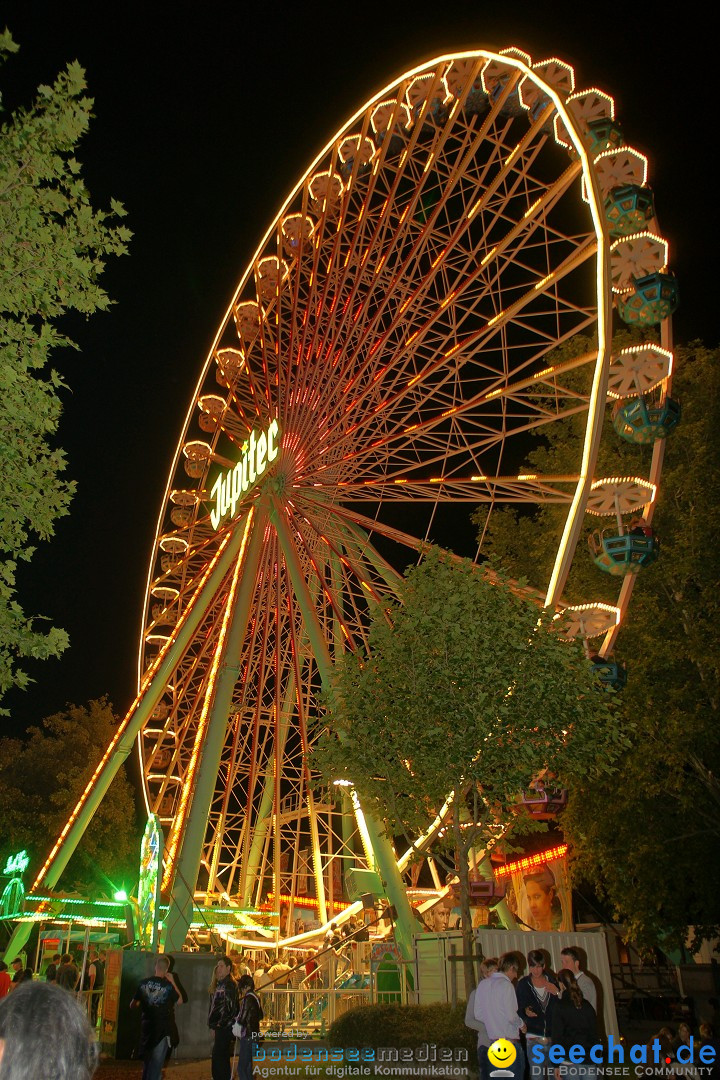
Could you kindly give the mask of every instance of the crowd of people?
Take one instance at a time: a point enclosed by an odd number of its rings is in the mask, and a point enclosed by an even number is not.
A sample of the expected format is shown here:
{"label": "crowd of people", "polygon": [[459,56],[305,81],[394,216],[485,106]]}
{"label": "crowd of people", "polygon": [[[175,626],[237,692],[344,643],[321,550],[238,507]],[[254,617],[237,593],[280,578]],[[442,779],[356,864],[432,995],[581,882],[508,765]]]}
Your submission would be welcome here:
{"label": "crowd of people", "polygon": [[[263,1011],[252,974],[238,971],[231,956],[223,955],[217,960],[209,988],[208,1027],[212,1041],[211,1068],[212,1080],[253,1080],[253,1045],[260,1037],[260,1023],[263,1018]],[[161,1080],[163,1067],[171,1050],[178,1042],[178,1031],[175,1016],[175,1007],[183,1003],[183,996],[171,971],[171,959],[163,954],[156,957],[154,974],[140,982],[129,1006],[141,1009],[141,1031],[138,1052],[143,1062],[142,1080]]]}
{"label": "crowd of people", "polygon": [[[569,946],[561,951],[561,967],[554,975],[547,966],[548,956],[541,950],[531,950],[527,956],[527,974],[519,977],[521,958],[514,952],[498,958],[486,958],[481,965],[481,979],[467,1002],[465,1024],[477,1032],[477,1053],[481,1080],[490,1080],[493,1075],[511,1076],[515,1080],[559,1080],[569,1066],[574,1077],[594,1080],[596,1068],[590,1057],[590,1049],[601,1041],[602,1022],[598,1020],[598,984],[582,967],[582,955],[576,948]],[[681,1023],[675,1036],[666,1026],[650,1041],[647,1061],[654,1061],[655,1040],[659,1043],[664,1066],[683,1059],[677,1055],[681,1047],[693,1045],[693,1033],[688,1023]],[[567,1049],[578,1046],[584,1051],[585,1062],[550,1063],[549,1049],[555,1043]],[[500,1073],[487,1055],[497,1040],[505,1040],[513,1046]],[[694,1040],[695,1047],[710,1045],[720,1052],[712,1024],[702,1023]],[[543,1053],[533,1052],[539,1044],[545,1048]]]}
{"label": "crowd of people", "polygon": [[[45,982],[76,993],[85,1006],[93,1026],[96,1026],[100,1001],[104,987],[106,955],[105,951],[90,945],[87,951],[75,955],[70,952],[53,954],[45,971]],[[21,983],[34,981],[34,970],[18,956],[11,963],[12,975],[5,961],[0,961],[0,1000],[6,996]]]}
{"label": "crowd of people", "polygon": [[[568,1066],[575,1077],[594,1080],[596,1070],[589,1051],[602,1040],[597,980],[583,970],[582,953],[570,945],[561,950],[559,971],[552,973],[543,950],[531,950],[527,956],[527,974],[520,975],[524,962],[516,952],[482,961],[481,979],[468,1000],[465,1023],[477,1032],[477,1054],[481,1080],[502,1076],[514,1080],[559,1080]],[[78,961],[69,953],[54,956],[41,982],[19,958],[9,966],[0,960],[0,1053],[0,1080],[47,1076],[48,1047],[52,1047],[54,1080],[90,1080],[97,1066],[98,1050],[91,999],[82,997],[104,983],[104,957],[93,948]],[[303,984],[313,974],[305,969],[315,959],[293,964],[290,955],[250,958],[235,954],[218,957],[208,989],[207,1023],[212,1044],[211,1061],[212,1080],[253,1080],[253,1046],[262,1039],[263,1005],[270,1007],[273,987]],[[153,974],[139,982],[129,1006],[141,1013],[138,1055],[143,1063],[143,1080],[160,1080],[169,1055],[180,1040],[174,1010],[187,999],[172,972],[172,958],[161,954],[155,958]],[[659,1044],[664,1062],[685,1063],[684,1050],[710,1045],[720,1051],[712,1025],[702,1022],[695,1034],[690,1024],[682,1022],[675,1032],[664,1026],[650,1042],[652,1051]],[[331,955],[347,946],[348,933],[331,924],[322,952]],[[585,1050],[585,1061],[556,1062],[548,1052],[553,1044]],[[510,1046],[500,1069],[496,1046],[499,1040]]]}
{"label": "crowd of people", "polygon": [[[223,955],[217,961],[209,988],[208,1026],[212,1041],[211,1067],[213,1080],[253,1080],[253,1046],[260,1037],[260,1021],[264,1019],[266,1009],[271,1020],[288,1020],[287,1016],[278,1015],[281,1009],[287,1010],[289,1004],[286,994],[276,1001],[275,989],[317,989],[327,985],[327,975],[335,959],[335,970],[341,971],[343,959],[348,966],[347,951],[354,943],[368,940],[367,930],[363,923],[350,920],[342,927],[333,921],[328,928],[323,946],[319,949],[266,956]],[[141,1036],[139,1053],[144,1063],[143,1080],[160,1080],[163,1066],[172,1047],[178,1044],[178,1031],[175,1019],[175,1007],[182,1004],[183,996],[170,968],[170,959],[160,954],[156,961],[154,974],[140,983],[130,1005],[141,1009]]]}
{"label": "crowd of people", "polygon": [[[564,1046],[579,1045],[588,1051],[598,1040],[597,1007],[597,987],[592,978],[582,970],[580,953],[570,945],[561,951],[561,968],[556,976],[548,970],[545,952],[531,949],[527,957],[528,973],[519,979],[520,958],[514,952],[497,959],[486,959],[481,966],[481,978],[468,1003],[465,1022],[477,1031],[477,1049],[481,1080],[490,1080],[491,1064],[488,1058],[488,1050],[496,1040],[503,1039],[512,1044],[516,1053],[506,1067],[516,1080],[523,1080],[527,1063],[530,1080],[548,1080],[548,1066],[534,1062],[537,1056],[532,1053],[533,1046],[539,1044],[547,1046],[554,1042]],[[583,1076],[592,1080],[592,1066],[585,1066]]]}

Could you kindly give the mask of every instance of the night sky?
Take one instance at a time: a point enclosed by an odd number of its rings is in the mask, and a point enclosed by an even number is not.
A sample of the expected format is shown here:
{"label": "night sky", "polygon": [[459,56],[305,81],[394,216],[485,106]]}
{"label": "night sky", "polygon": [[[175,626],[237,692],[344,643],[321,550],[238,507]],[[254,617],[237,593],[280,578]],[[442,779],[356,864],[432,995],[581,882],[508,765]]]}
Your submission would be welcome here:
{"label": "night sky", "polygon": [[23,0],[2,4],[0,16],[22,48],[0,74],[6,111],[31,100],[34,88],[76,57],[85,68],[97,118],[78,152],[95,205],[107,206],[111,195],[125,204],[134,238],[130,256],[111,263],[103,281],[117,305],[72,329],[83,351],[58,353],[54,362],[68,383],[59,442],[69,451],[69,475],[78,481],[78,495],[52,542],[42,545],[21,578],[19,599],[27,613],[43,613],[70,632],[71,647],[61,659],[34,665],[32,689],[6,697],[13,733],[71,701],[80,703],[106,692],[122,713],[134,697],[137,648],[147,564],[167,473],[199,369],[242,271],[292,185],[345,119],[387,82],[416,63],[455,49],[519,45],[538,60],[555,55],[575,65],[578,89],[595,85],[613,94],[627,141],[648,154],[659,217],[682,288],[682,306],[675,321],[676,340],[717,343],[717,210],[710,162],[715,156],[717,123],[710,113],[715,44],[679,7],[679,20],[662,22],[658,7],[630,3],[601,5],[444,3],[324,4],[150,4],[144,12],[130,4],[84,6]]}

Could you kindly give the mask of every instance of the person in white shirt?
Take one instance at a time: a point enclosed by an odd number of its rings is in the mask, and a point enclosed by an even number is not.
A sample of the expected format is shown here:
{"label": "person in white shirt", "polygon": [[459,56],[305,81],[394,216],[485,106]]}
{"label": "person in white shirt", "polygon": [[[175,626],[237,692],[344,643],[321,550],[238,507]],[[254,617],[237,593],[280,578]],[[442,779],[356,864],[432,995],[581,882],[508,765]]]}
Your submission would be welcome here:
{"label": "person in white shirt", "polygon": [[585,1000],[589,1002],[597,1015],[597,990],[593,980],[581,970],[580,955],[577,950],[572,947],[567,947],[561,950],[561,968],[572,972]]}
{"label": "person in white shirt", "polygon": [[[518,959],[512,954],[507,954],[500,959],[499,970],[486,979],[481,980],[475,992],[474,1011],[475,1019],[484,1024],[491,1044],[501,1038],[510,1041],[516,1049],[516,1058],[507,1068],[516,1080],[522,1080],[524,1072],[524,1054],[519,1034],[525,1030],[525,1026],[518,1014],[517,998],[513,981],[518,977]],[[481,1068],[482,1075],[492,1075],[492,1070]]]}
{"label": "person in white shirt", "polygon": [[[491,1041],[488,1036],[487,1031],[483,1022],[475,1018],[474,1007],[476,992],[476,988],[471,991],[466,1005],[465,1022],[466,1026],[477,1032],[477,1054],[481,1080],[488,1080],[489,1068],[488,1064],[487,1051]],[[487,979],[492,974],[498,970],[499,962],[497,958],[485,958],[480,965],[480,981]]]}

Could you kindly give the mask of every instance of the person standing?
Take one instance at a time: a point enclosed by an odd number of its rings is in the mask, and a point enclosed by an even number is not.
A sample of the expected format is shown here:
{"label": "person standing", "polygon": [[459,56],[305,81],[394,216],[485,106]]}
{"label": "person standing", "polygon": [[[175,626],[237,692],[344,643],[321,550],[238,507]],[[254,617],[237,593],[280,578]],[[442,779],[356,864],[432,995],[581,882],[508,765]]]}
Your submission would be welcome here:
{"label": "person standing", "polygon": [[79,976],[78,970],[70,953],[67,953],[62,956],[59,968],[57,969],[56,982],[58,986],[68,991],[73,992],[76,988]]}
{"label": "person standing", "polygon": [[[485,1024],[481,1021],[475,1018],[474,1005],[477,991],[477,987],[471,991],[467,1003],[464,1024],[477,1033],[477,1051],[479,1071],[481,1080],[489,1080],[489,1067],[487,1053],[490,1043]],[[499,961],[495,958],[485,958],[480,965],[480,981],[486,979],[498,969]]]}
{"label": "person standing", "polygon": [[531,950],[528,955],[528,974],[519,980],[516,990],[519,1016],[527,1024],[526,1042],[531,1080],[540,1080],[547,1072],[547,1066],[534,1063],[531,1052],[533,1045],[539,1042],[547,1046],[551,1040],[552,1020],[554,1012],[560,997],[560,990],[557,983],[545,969],[545,954],[540,950]]}
{"label": "person standing", "polygon": [[233,1040],[233,1025],[238,1012],[239,1002],[237,985],[235,981],[233,965],[229,956],[223,954],[217,962],[210,990],[211,998],[208,1016],[208,1026],[213,1032],[212,1067],[212,1080],[231,1080]]}
{"label": "person standing", "polygon": [[103,995],[105,972],[105,962],[106,954],[103,949],[96,954],[94,961],[96,973],[94,988],[95,993],[94,1000],[93,1026],[95,1023]]}
{"label": "person standing", "polygon": [[61,961],[61,955],[57,953],[52,956],[52,957],[45,974],[46,982],[51,983],[56,981],[58,968]]}
{"label": "person standing", "polygon": [[156,958],[154,975],[140,982],[130,1003],[130,1008],[141,1008],[141,1033],[138,1051],[144,1062],[142,1080],[161,1080],[162,1072],[171,1043],[171,1036],[174,1029],[174,1006],[180,999],[174,984],[167,978],[170,962],[168,956],[160,955]]}
{"label": "person standing", "polygon": [[[581,1046],[585,1052],[585,1063],[573,1066],[577,1069],[576,1075],[587,1080],[593,1080],[595,1073],[595,1067],[590,1058],[590,1050],[598,1041],[597,1019],[595,1009],[584,997],[576,978],[568,968],[563,968],[558,973],[558,980],[563,989],[563,994],[554,1012],[552,1024],[552,1041],[566,1048]],[[565,1061],[564,1065],[571,1065],[571,1061]]]}
{"label": "person standing", "polygon": [[263,1017],[263,1011],[256,993],[253,978],[248,975],[243,975],[238,982],[238,990],[241,996],[239,1012],[233,1030],[238,1037],[236,1045],[237,1060],[237,1072],[238,1080],[253,1080],[253,1055],[252,1051],[253,1043],[260,1033],[260,1022]]}
{"label": "person standing", "polygon": [[104,969],[95,946],[90,945],[88,953],[83,989],[87,994],[91,1024],[94,1028],[97,1022],[98,1006],[104,980]]}
{"label": "person standing", "polygon": [[0,961],[0,999],[5,998],[10,991],[11,985],[11,978],[9,974],[7,965],[4,961]]}
{"label": "person standing", "polygon": [[14,989],[16,985],[24,980],[23,960],[19,957],[15,957],[11,962],[13,972],[11,989]]}
{"label": "person standing", "polygon": [[[96,953],[94,946],[90,946],[87,952],[83,956],[81,963],[81,981],[82,1001],[84,1002],[88,1015],[92,1017],[92,1009],[93,997],[96,975],[96,970],[94,964]],[[94,1027],[94,1022],[91,1017],[91,1022]]]}
{"label": "person standing", "polygon": [[580,989],[585,1000],[589,1002],[597,1015],[597,991],[594,981],[585,973],[581,969],[580,954],[574,947],[566,947],[561,950],[561,968],[569,971],[573,974],[575,981]]}
{"label": "person standing", "polygon": [[516,1053],[515,1060],[507,1065],[516,1080],[522,1080],[524,1072],[524,1054],[519,1033],[526,1031],[526,1026],[518,1014],[518,1004],[516,992],[513,983],[518,974],[518,960],[513,954],[507,954],[500,959],[499,970],[480,982],[475,991],[474,1018],[484,1023],[491,1044],[499,1039],[505,1039],[512,1043]]}

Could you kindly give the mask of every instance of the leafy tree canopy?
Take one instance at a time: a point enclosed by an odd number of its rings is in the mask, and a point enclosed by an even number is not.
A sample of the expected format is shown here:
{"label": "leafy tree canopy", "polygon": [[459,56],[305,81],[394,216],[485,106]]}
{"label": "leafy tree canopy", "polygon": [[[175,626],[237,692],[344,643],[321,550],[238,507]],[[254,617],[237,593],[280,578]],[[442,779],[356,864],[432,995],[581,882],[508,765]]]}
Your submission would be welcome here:
{"label": "leafy tree canopy", "polygon": [[326,779],[344,778],[354,784],[365,810],[386,821],[391,835],[403,831],[413,840],[427,829],[451,792],[455,794],[444,843],[457,854],[465,929],[469,942],[470,916],[467,888],[468,855],[472,848],[485,848],[496,841],[511,822],[521,829],[525,819],[517,800],[542,769],[550,769],[564,784],[581,775],[604,775],[627,745],[624,721],[612,700],[601,689],[579,647],[562,642],[551,619],[509,584],[502,573],[485,574],[467,560],[458,560],[433,549],[420,565],[408,571],[401,590],[402,602],[376,614],[369,634],[370,656],[350,655],[339,664],[333,694],[329,696],[329,730],[320,740],[315,760]]}
{"label": "leafy tree canopy", "polygon": [[[631,744],[618,775],[582,776],[574,786],[562,825],[574,848],[576,876],[588,879],[627,928],[628,936],[643,946],[681,944],[693,925],[700,935],[715,936],[720,922],[720,863],[710,856],[720,837],[720,728],[718,718],[720,654],[718,568],[715,552],[720,524],[720,352],[696,343],[677,349],[672,395],[682,401],[683,421],[666,443],[664,466],[653,524],[662,546],[659,561],[640,574],[618,641],[617,656],[628,663],[628,684],[621,697],[634,726],[628,732]],[[562,527],[563,509],[547,506],[530,515],[507,509],[493,514],[485,532],[485,544],[513,574],[526,574],[533,585],[547,578]],[[537,473],[562,474],[575,468],[580,455],[581,420],[571,428],[550,425],[542,442],[528,457],[527,466]],[[607,426],[595,475],[648,475],[652,448],[630,445],[614,435],[608,409]],[[595,568],[581,540],[565,595],[570,602],[616,601],[619,583]],[[593,343],[576,338],[557,359],[586,352]],[[587,517],[586,536],[598,526],[598,518]],[[477,513],[478,524],[485,526],[484,513]],[[625,334],[615,347],[628,344]]]}
{"label": "leafy tree canopy", "polygon": [[[2,858],[17,850],[26,849],[31,859],[27,877],[37,873],[112,738],[117,721],[109,701],[104,697],[82,706],[68,705],[65,710],[46,718],[39,727],[30,728],[26,739],[0,738],[0,820],[2,824]],[[134,793],[123,766],[102,801],[61,879],[65,888],[78,887],[106,893],[112,884],[128,882],[136,876],[139,850]]]}
{"label": "leafy tree canopy", "polygon": [[[57,655],[68,645],[64,630],[39,630],[15,600],[17,560],[31,558],[34,539],[46,540],[53,535],[55,521],[67,513],[75,484],[63,478],[65,454],[53,444],[61,413],[62,377],[47,365],[61,346],[77,347],[60,328],[62,317],[73,310],[87,316],[111,304],[99,281],[108,256],[126,253],[130,232],[114,222],[125,213],[121,205],[113,200],[109,212],[93,209],[74,152],[91,119],[92,100],[85,95],[84,71],[75,61],[49,86],[40,86],[33,106],[16,111],[0,128],[0,695],[13,685],[26,686],[29,677],[17,664],[24,658]],[[0,62],[18,49],[7,31],[0,35]]]}

